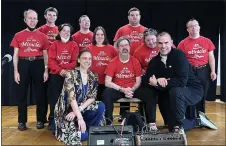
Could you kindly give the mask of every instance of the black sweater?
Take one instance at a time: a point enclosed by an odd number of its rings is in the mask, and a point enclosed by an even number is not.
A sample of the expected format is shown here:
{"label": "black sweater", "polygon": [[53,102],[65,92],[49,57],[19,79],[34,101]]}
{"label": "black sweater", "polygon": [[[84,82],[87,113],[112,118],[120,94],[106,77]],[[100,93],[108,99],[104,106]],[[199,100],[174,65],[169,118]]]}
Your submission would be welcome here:
{"label": "black sweater", "polygon": [[169,89],[173,87],[189,87],[193,89],[194,89],[197,94],[202,95],[203,93],[202,86],[196,76],[195,76],[191,66],[188,61],[185,55],[181,50],[175,49],[171,49],[170,53],[167,55],[166,66],[161,60],[161,58],[160,53],[150,61],[145,75],[143,76],[142,81],[142,85],[146,86],[150,86],[149,83],[149,78],[153,75],[155,75],[156,79],[162,77],[168,79],[169,77],[168,84],[165,88],[164,88],[160,86],[155,87],[158,89],[165,90]]}

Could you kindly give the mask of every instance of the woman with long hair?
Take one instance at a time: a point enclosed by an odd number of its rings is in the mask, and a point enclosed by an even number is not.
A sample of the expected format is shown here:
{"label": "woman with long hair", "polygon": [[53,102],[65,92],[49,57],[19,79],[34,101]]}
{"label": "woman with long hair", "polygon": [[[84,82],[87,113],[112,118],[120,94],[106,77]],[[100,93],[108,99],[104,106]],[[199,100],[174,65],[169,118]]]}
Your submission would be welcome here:
{"label": "woman with long hair", "polygon": [[103,27],[99,26],[95,28],[93,37],[92,44],[89,48],[91,52],[92,56],[92,63],[91,70],[96,73],[98,74],[98,83],[99,83],[97,95],[97,99],[100,100],[102,99],[100,98],[105,88],[104,81],[105,83],[105,75],[104,73],[106,68],[108,64],[112,59],[118,55],[118,53],[116,49],[111,45],[108,42],[105,30]]}

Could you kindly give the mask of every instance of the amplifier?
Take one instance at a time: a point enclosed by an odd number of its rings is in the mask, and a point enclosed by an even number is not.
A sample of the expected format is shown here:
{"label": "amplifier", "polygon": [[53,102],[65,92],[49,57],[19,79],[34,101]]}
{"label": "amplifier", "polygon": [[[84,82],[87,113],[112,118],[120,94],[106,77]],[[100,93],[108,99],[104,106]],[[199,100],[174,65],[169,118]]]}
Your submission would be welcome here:
{"label": "amplifier", "polygon": [[187,141],[186,136],[185,134],[167,133],[161,133],[157,134],[145,134],[137,136],[136,139],[137,145],[187,145]]}
{"label": "amplifier", "polygon": [[120,125],[115,125],[111,126],[91,126],[89,129],[89,136],[88,145],[115,145],[128,146],[135,145],[135,138],[132,126],[124,126],[122,133],[122,137],[120,137],[122,126]]}

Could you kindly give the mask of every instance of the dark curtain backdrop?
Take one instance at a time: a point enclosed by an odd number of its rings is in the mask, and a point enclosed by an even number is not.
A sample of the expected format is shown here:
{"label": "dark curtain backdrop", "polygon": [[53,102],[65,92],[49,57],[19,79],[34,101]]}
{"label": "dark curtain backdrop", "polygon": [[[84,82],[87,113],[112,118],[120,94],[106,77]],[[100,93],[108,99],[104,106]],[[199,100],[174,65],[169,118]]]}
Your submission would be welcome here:
{"label": "dark curtain backdrop", "polygon": [[[44,10],[48,7],[52,6],[57,8],[59,12],[58,19],[56,23],[58,25],[66,22],[71,23],[75,30],[75,31],[79,30],[78,20],[81,15],[86,14],[91,18],[91,30],[93,31],[96,26],[103,26],[106,30],[108,38],[111,43],[118,28],[128,23],[127,14],[128,10],[132,7],[138,7],[141,11],[141,24],[149,28],[149,27],[154,28],[160,31],[164,30],[170,32],[176,46],[184,38],[188,36],[185,25],[187,20],[191,18],[195,18],[199,21],[201,28],[201,34],[211,39],[216,47],[214,52],[216,59],[216,70],[217,72],[218,50],[218,36],[220,31],[223,36],[221,38],[221,46],[223,47],[221,53],[221,61],[222,79],[221,83],[222,91],[222,95],[221,99],[225,102],[226,80],[222,75],[226,73],[225,64],[226,55],[225,40],[225,5],[224,1],[205,1],[201,0],[197,1],[183,1],[183,2],[176,0],[132,0],[2,0],[2,42],[1,57],[8,53],[13,55],[13,48],[10,48],[9,45],[15,33],[25,28],[25,25],[23,19],[23,11],[30,8],[36,10],[39,15],[39,21],[38,26],[45,24],[44,14]],[[2,105],[16,105],[16,99],[17,97],[14,91],[13,64],[11,61],[2,68],[2,82],[1,80],[2,88]],[[213,81],[208,95],[208,100],[215,100],[216,90],[216,81]],[[28,98],[28,104],[34,104],[35,102],[33,92],[30,90]]]}

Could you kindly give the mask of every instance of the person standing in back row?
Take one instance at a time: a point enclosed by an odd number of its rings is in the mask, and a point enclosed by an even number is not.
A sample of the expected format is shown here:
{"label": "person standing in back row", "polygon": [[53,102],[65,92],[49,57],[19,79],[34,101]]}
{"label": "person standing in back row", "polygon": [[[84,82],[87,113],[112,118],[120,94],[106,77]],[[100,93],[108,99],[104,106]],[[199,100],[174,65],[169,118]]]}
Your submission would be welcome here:
{"label": "person standing in back row", "polygon": [[90,29],[90,20],[88,16],[86,15],[82,15],[79,19],[80,30],[76,32],[76,33],[72,35],[72,37],[77,44],[78,44],[79,50],[86,49],[92,44],[93,32],[92,32],[88,29]]}
{"label": "person standing in back row", "polygon": [[38,30],[46,35],[48,40],[49,40],[50,43],[54,42],[56,40],[55,37],[57,36],[58,32],[58,28],[55,24],[55,23],[57,19],[58,13],[57,9],[53,7],[50,7],[46,9],[44,13],[44,16],[46,20],[46,24],[45,24],[38,28]]}
{"label": "person standing in back row", "polygon": [[128,16],[129,24],[123,26],[118,29],[114,38],[114,45],[116,49],[116,42],[119,38],[123,36],[123,37],[127,37],[130,41],[131,45],[131,48],[130,55],[133,55],[138,46],[142,43],[143,35],[143,33],[147,28],[141,25],[140,22],[141,17],[140,12],[141,11],[137,8],[133,7],[128,12]]}
{"label": "person standing in back row", "polygon": [[[46,20],[46,24],[45,24],[38,28],[38,30],[46,35],[48,40],[50,44],[55,41],[55,37],[57,36],[58,32],[58,28],[55,24],[55,23],[57,19],[58,13],[57,9],[53,7],[50,7],[46,9],[44,13],[44,16]],[[47,90],[48,92],[48,80],[44,83],[45,89],[46,103],[45,110],[45,114],[47,117],[48,107],[48,103],[49,97],[46,95],[48,95]],[[49,121],[49,116],[48,119]],[[50,130],[50,127],[49,128]]]}
{"label": "person standing in back row", "polygon": [[50,99],[50,109],[49,124],[49,128],[55,131],[54,116],[54,109],[63,87],[64,80],[70,70],[74,69],[76,65],[76,58],[78,54],[79,50],[77,45],[73,40],[71,36],[72,28],[71,24],[65,23],[59,26],[59,33],[56,38],[56,41],[53,42],[49,49],[49,59],[48,63],[50,71],[50,75],[48,92]]}
{"label": "person standing in back row", "polygon": [[[211,40],[207,38],[200,35],[200,27],[198,21],[195,19],[190,19],[187,23],[186,25],[189,36],[183,40],[179,43],[178,48],[183,51],[188,59],[189,62],[192,66],[194,72],[197,77],[200,81],[203,87],[204,91],[204,95],[201,101],[199,102],[194,106],[189,107],[187,111],[189,115],[187,116],[190,116],[186,118],[190,118],[192,119],[196,116],[197,116],[198,120],[199,118],[206,119],[205,123],[209,123],[206,125],[212,125],[207,127],[214,129],[217,129],[216,125],[206,117],[205,112],[205,102],[207,95],[209,86],[210,78],[213,82],[216,78],[215,67],[215,62],[214,51],[215,47]],[[196,109],[196,115],[195,114],[194,115]]]}
{"label": "person standing in back row", "polygon": [[97,99],[100,100],[101,100],[101,96],[105,88],[105,73],[104,73],[106,68],[109,63],[114,57],[118,56],[118,53],[114,47],[108,43],[108,41],[105,30],[103,27],[99,26],[96,28],[95,28],[93,37],[92,44],[89,48],[92,55],[92,60],[91,71],[95,72],[98,76],[98,80],[99,86],[98,84]]}

